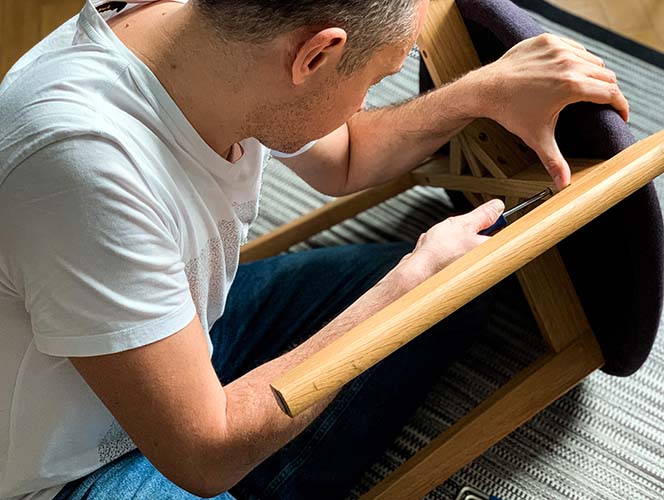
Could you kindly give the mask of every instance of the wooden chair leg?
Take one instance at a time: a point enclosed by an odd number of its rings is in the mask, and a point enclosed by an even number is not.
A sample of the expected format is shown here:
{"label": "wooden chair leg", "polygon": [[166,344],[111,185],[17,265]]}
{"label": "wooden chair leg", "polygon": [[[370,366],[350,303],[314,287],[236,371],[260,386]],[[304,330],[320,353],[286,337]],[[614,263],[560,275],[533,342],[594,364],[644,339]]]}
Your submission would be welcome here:
{"label": "wooden chair leg", "polygon": [[[582,332],[590,330],[590,326],[580,303],[575,289],[557,248],[554,247],[516,272],[519,281],[544,339],[553,352],[559,352],[577,338]],[[560,300],[563,296],[572,300]]]}
{"label": "wooden chair leg", "polygon": [[604,362],[601,351],[592,332],[568,273],[557,249],[554,247],[520,269],[516,273],[545,340],[552,351],[518,374],[492,396],[436,438],[428,445],[363,497],[365,499],[412,499],[419,498],[444,481],[487,449],[549,405],[595,370],[601,367]]}
{"label": "wooden chair leg", "polygon": [[420,498],[447,479],[457,471],[568,391],[588,375],[603,365],[603,357],[592,332],[586,330],[575,341],[558,353],[550,353],[542,357],[511,380],[459,421],[442,433],[428,445],[365,495],[362,500],[389,499],[408,500]]}
{"label": "wooden chair leg", "polygon": [[[491,397],[437,438],[367,494],[365,499],[403,499],[418,498],[447,479],[458,470],[554,401],[603,364],[603,358],[558,249],[554,247],[520,269],[516,273],[544,339],[552,351],[515,377]],[[515,204],[519,199],[512,196],[508,201]]]}

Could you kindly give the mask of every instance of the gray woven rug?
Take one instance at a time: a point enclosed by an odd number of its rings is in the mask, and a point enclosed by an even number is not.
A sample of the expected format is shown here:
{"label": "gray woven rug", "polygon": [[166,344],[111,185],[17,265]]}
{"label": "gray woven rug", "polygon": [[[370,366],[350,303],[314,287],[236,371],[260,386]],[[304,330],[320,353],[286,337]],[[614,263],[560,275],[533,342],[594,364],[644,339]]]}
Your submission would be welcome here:
{"label": "gray woven rug", "polygon": [[[597,371],[569,393],[478,458],[426,497],[430,499],[454,499],[462,486],[470,484],[504,499],[664,499],[664,336],[661,332],[646,364],[631,378],[614,378]],[[472,348],[467,357],[450,368],[397,439],[365,475],[353,492],[353,498],[366,491],[425,445],[441,431],[461,417],[544,351],[537,328],[515,279],[509,278],[500,284],[498,306],[486,336]],[[442,189],[417,187],[294,247],[292,251],[356,242],[416,240],[420,233],[449,214],[449,200]],[[631,126],[638,139],[664,128],[664,70],[623,53],[605,44],[573,32],[540,16],[532,14],[549,31],[577,39],[604,59],[617,74],[622,88],[632,106]],[[271,160],[266,168],[259,218],[251,228],[250,238],[254,238],[323,204],[331,199],[314,191],[278,162]],[[368,104],[374,107],[402,101],[418,93],[418,53],[413,49],[400,73],[382,82],[370,91]],[[664,197],[664,178],[656,181],[659,193]]]}

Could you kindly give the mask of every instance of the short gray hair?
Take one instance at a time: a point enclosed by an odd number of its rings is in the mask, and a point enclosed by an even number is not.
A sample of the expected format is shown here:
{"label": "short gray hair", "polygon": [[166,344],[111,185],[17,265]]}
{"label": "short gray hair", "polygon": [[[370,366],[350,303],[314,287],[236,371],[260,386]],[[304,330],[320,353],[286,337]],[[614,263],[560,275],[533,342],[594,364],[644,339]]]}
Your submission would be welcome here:
{"label": "short gray hair", "polygon": [[348,74],[363,66],[377,49],[385,45],[402,42],[412,35],[417,3],[421,0],[195,0],[195,5],[215,29],[223,40],[260,43],[268,41],[279,35],[305,26],[340,27],[348,33],[346,49],[338,68],[341,73]]}

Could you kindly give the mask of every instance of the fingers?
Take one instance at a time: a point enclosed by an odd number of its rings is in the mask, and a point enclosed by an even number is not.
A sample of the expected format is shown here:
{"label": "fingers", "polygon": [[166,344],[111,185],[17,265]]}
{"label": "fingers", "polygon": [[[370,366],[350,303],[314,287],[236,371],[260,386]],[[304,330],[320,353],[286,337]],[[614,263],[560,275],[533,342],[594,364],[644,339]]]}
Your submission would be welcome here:
{"label": "fingers", "polygon": [[616,73],[606,67],[602,59],[588,52],[578,50],[574,50],[568,55],[566,60],[565,56],[561,57],[562,61],[572,67],[579,64],[583,65],[584,70],[587,75],[612,83],[617,83]]}
{"label": "fingers", "polygon": [[606,66],[603,60],[599,57],[591,53],[586,50],[582,50],[573,48],[571,50],[574,55],[579,58],[592,64],[600,67],[605,68]]}
{"label": "fingers", "polygon": [[545,34],[538,37],[551,49],[557,51],[559,58],[564,60],[566,56],[573,55],[592,64],[602,67],[606,66],[604,62],[601,58],[590,52],[581,44],[569,38],[549,34]]}
{"label": "fingers", "polygon": [[576,48],[583,49],[581,50],[587,51],[587,49],[580,43],[570,38],[563,36],[557,35],[558,38],[562,41]]}
{"label": "fingers", "polygon": [[496,222],[504,210],[504,203],[498,199],[494,199],[479,206],[472,211],[462,216],[464,224],[469,227],[472,232],[476,233],[489,227]]}
{"label": "fingers", "polygon": [[548,172],[551,176],[558,190],[562,189],[571,183],[571,173],[569,165],[562,155],[555,139],[554,131],[555,127],[544,131],[538,142],[533,147]]}
{"label": "fingers", "polygon": [[621,116],[625,122],[629,120],[629,103],[619,88],[617,84],[605,82],[595,79],[590,79],[581,84],[579,89],[577,102],[582,100],[592,102],[598,104],[611,104]]}
{"label": "fingers", "polygon": [[[581,57],[577,54],[574,54],[568,63],[570,68],[583,74],[588,77],[611,84],[617,84],[617,78],[616,73],[602,65],[597,64],[590,59]],[[576,65],[573,61],[576,61]]]}
{"label": "fingers", "polygon": [[593,65],[586,65],[585,72],[588,77],[614,84],[617,83],[617,78],[614,72],[610,70]]}
{"label": "fingers", "polygon": [[619,113],[625,122],[629,120],[629,105],[625,97],[622,93],[617,84],[617,77],[614,72],[606,68],[603,64],[599,65],[595,59],[602,60],[588,53],[584,56],[580,51],[576,51],[573,56],[580,65],[573,69],[588,77],[588,81],[571,82],[573,89],[575,101],[585,100],[599,104],[611,104]]}
{"label": "fingers", "polygon": [[593,54],[587,50],[587,48],[580,43],[572,39],[562,36],[557,36],[558,39],[567,45],[575,54],[591,63],[595,64],[599,66],[605,67],[604,61],[599,57]]}
{"label": "fingers", "polygon": [[[617,84],[617,79],[616,74],[607,68],[603,60],[599,57],[591,53],[579,43],[571,39],[549,34],[539,36],[550,47],[557,48],[558,52],[556,57],[558,64],[561,69],[561,73],[565,72],[569,74],[580,73],[590,78],[611,84]],[[619,89],[612,89],[613,99],[610,103],[614,105],[626,121],[628,106],[625,106],[626,100]],[[564,47],[560,46],[564,43]]]}

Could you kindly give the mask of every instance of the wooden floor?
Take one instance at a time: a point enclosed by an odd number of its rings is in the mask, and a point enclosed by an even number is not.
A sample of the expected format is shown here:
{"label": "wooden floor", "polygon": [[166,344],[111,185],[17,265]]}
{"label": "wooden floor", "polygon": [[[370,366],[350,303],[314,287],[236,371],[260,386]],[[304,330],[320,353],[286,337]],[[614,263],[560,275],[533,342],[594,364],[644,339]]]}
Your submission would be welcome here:
{"label": "wooden floor", "polygon": [[[83,4],[83,0],[0,0],[0,77],[4,74],[18,57],[65,20],[78,12]],[[664,0],[548,0],[552,3],[639,42],[664,52]]]}
{"label": "wooden floor", "polygon": [[78,12],[84,4],[84,0],[0,0],[0,78],[18,58],[41,39],[66,20]]}
{"label": "wooden floor", "polygon": [[608,29],[619,33],[640,43],[664,52],[664,0],[548,0],[549,2]]}

